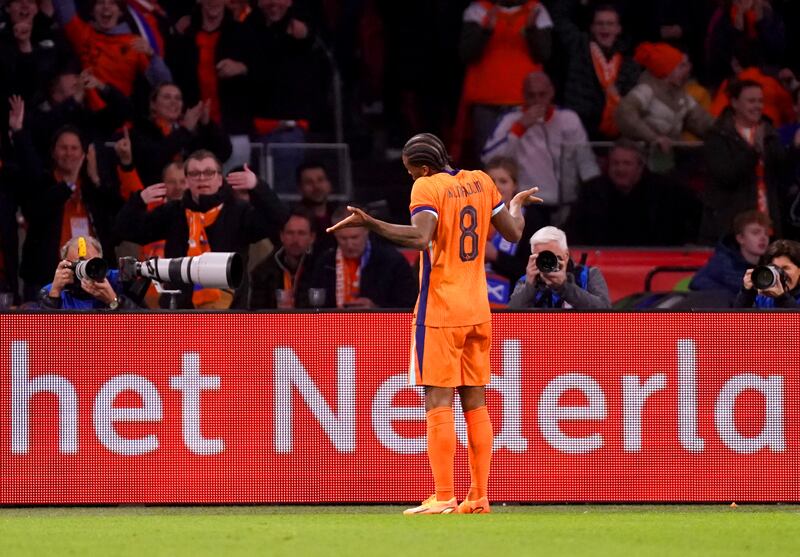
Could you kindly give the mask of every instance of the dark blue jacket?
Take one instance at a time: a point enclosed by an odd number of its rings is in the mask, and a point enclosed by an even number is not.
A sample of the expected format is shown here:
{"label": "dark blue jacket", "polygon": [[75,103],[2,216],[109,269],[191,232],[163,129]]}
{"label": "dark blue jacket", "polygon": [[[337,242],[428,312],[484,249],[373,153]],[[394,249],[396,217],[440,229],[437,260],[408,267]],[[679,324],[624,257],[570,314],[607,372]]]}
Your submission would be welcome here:
{"label": "dark blue jacket", "polygon": [[[103,309],[108,309],[108,305],[90,296],[86,295],[86,297],[76,296],[71,289],[65,289],[61,291],[60,298],[53,298],[49,296],[52,283],[45,285],[40,291],[39,298],[40,305],[44,308],[49,309],[82,310]],[[123,287],[117,270],[109,270],[106,277],[113,289],[117,294],[121,309],[136,309],[141,308],[123,294]]]}
{"label": "dark blue jacket", "polygon": [[689,286],[690,290],[726,290],[733,296],[737,294],[742,286],[743,277],[746,271],[754,265],[745,260],[733,235],[728,235],[721,240],[706,265],[699,269],[692,279]]}

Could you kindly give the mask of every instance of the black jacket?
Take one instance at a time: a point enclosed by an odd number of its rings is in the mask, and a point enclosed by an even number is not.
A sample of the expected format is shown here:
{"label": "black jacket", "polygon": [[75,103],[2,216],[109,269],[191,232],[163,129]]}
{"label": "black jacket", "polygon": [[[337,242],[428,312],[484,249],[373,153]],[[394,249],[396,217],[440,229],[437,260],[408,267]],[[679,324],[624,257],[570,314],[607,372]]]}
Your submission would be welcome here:
{"label": "black jacket", "polygon": [[[251,123],[251,114],[250,91],[248,75],[252,70],[252,41],[248,36],[246,27],[235,20],[229,11],[225,9],[225,16],[219,29],[220,35],[216,47],[214,59],[215,63],[225,59],[231,59],[248,65],[248,74],[226,79],[218,79],[218,93],[222,117],[222,125],[226,132],[233,134],[249,133]],[[191,107],[201,100],[198,79],[198,68],[199,54],[195,38],[203,23],[199,4],[192,14],[192,23],[183,35],[176,35],[169,40],[167,48],[167,64],[171,69],[176,83],[182,91],[184,106]]]}
{"label": "black jacket", "polygon": [[[64,206],[74,193],[66,183],[57,181],[49,169],[44,170],[35,153],[29,134],[24,129],[13,135],[13,142],[25,184],[20,196],[20,204],[29,226],[23,247],[20,275],[27,284],[39,286],[50,282],[60,258],[61,238]],[[88,212],[91,225],[102,246],[106,259],[112,267],[116,265],[113,257],[114,251],[113,220],[122,203],[117,189],[105,185],[95,186],[84,173],[81,177],[81,196]]]}
{"label": "black jacket", "polygon": [[174,129],[165,137],[161,129],[150,119],[137,122],[130,134],[134,164],[145,187],[162,181],[162,172],[165,166],[178,158],[183,160],[194,151],[201,149],[209,150],[222,162],[230,157],[232,149],[229,137],[219,126],[212,122],[206,125],[199,124],[193,133],[182,126]]}
{"label": "black jacket", "polygon": [[[705,155],[710,179],[703,194],[704,211],[701,227],[701,240],[710,244],[716,243],[721,237],[729,232],[734,216],[741,212],[755,209],[757,205],[757,183],[756,170],[760,155],[736,130],[732,110],[728,107],[716,121],[705,139]],[[776,236],[780,237],[783,212],[783,200],[790,162],[796,158],[796,150],[792,148],[788,150],[781,145],[780,138],[766,117],[763,121],[764,128],[763,153],[768,202]]]}
{"label": "black jacket", "polygon": [[[247,267],[248,245],[269,236],[274,236],[287,219],[286,209],[271,189],[261,182],[250,193],[250,202],[243,201],[235,197],[231,188],[225,184],[214,196],[202,196],[199,204],[192,199],[191,193],[187,191],[181,200],[167,203],[148,212],[145,204],[138,193],[132,195],[117,217],[115,229],[120,240],[126,240],[141,244],[145,244],[158,240],[165,240],[165,258],[186,257],[189,233],[185,210],[206,211],[221,203],[225,203],[215,222],[206,229],[211,252],[239,252]],[[242,308],[246,306],[248,288],[246,279],[236,293],[231,307]],[[191,307],[191,288],[183,288],[184,294],[179,302],[179,308]]]}
{"label": "black jacket", "polygon": [[[560,0],[551,4],[550,12],[554,22],[555,31],[566,57],[566,72],[564,85],[563,106],[574,110],[579,116],[591,140],[604,139],[598,130],[605,105],[605,94],[596,75],[591,55],[589,34],[580,30],[573,21],[573,14],[578,0]],[[620,39],[612,46],[611,51],[605,53],[608,58],[620,51],[623,55],[623,59],[616,83],[620,96],[627,94],[637,83],[641,69],[626,52],[624,41]]]}
{"label": "black jacket", "polygon": [[[284,264],[283,253],[281,249],[276,249],[272,254],[254,268],[251,273],[251,290],[249,308],[254,309],[269,309],[277,307],[275,290],[284,288]],[[294,289],[295,293],[295,308],[309,308],[308,294],[315,262],[314,252],[305,255],[296,272]]]}
{"label": "black jacket", "polygon": [[570,243],[585,245],[639,246],[678,246],[696,241],[701,213],[701,205],[695,194],[685,186],[658,175],[652,174],[645,170],[638,184],[627,194],[620,192],[605,174],[583,185],[578,202],[573,209],[567,227]]}
{"label": "black jacket", "polygon": [[287,30],[290,20],[294,17],[291,7],[282,20],[268,25],[262,11],[256,7],[244,22],[248,30],[248,36],[253,37],[253,71],[248,73],[252,87],[254,116],[278,120],[312,119],[319,108],[320,103],[325,97],[327,89],[325,70],[319,49],[315,49],[316,35],[310,27],[307,38],[297,39],[288,34]]}
{"label": "black jacket", "polygon": [[[371,255],[362,272],[360,280],[360,297],[368,298],[377,306],[383,308],[410,308],[414,306],[418,292],[418,283],[408,262],[397,250],[376,240],[371,240]],[[323,253],[314,268],[310,287],[326,289],[326,300],[325,307],[336,307],[336,248]]]}

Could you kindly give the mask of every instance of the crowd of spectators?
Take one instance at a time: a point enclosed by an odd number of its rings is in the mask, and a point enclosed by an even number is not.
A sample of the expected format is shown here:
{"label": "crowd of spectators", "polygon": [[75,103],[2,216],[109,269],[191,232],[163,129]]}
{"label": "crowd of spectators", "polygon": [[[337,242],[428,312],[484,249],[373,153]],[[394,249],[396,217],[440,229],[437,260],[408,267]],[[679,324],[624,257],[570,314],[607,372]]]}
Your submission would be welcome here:
{"label": "crowd of spectators", "polygon": [[[486,247],[487,269],[508,281],[511,305],[522,307],[554,278],[536,271],[536,231],[543,231],[564,264],[554,279],[560,303],[574,295],[585,267],[570,261],[565,236],[578,245],[655,246],[718,245],[713,261],[727,257],[724,272],[703,271],[692,284],[715,279],[734,296],[742,284],[741,266],[796,257],[789,247],[770,252],[765,238],[800,240],[800,6],[790,0],[418,0],[403,3],[364,0],[5,0],[0,7],[0,98],[8,100],[8,118],[0,118],[0,289],[23,301],[49,303],[42,295],[78,237],[93,238],[90,246],[114,268],[123,242],[134,243],[139,256],[180,257],[214,251],[238,251],[252,271],[237,292],[184,289],[179,307],[276,307],[278,290],[288,290],[293,308],[310,305],[307,294],[293,296],[297,285],[326,292],[311,305],[334,307],[411,307],[416,292],[411,268],[394,248],[369,236],[335,237],[324,232],[335,220],[338,199],[330,168],[293,150],[274,156],[272,172],[297,183],[296,203],[278,197],[265,181],[260,159],[252,159],[252,145],[333,141],[339,115],[353,156],[363,167],[393,159],[407,136],[425,129],[448,139],[457,166],[486,168],[508,199],[520,188],[536,185],[545,204],[527,209],[525,237],[517,246],[493,237]],[[266,258],[248,261],[251,243],[267,240],[273,249]],[[593,268],[582,291],[589,293],[602,281]],[[356,202],[363,184],[355,177]],[[386,188],[403,188],[388,178]],[[591,307],[606,307],[607,296]]]}

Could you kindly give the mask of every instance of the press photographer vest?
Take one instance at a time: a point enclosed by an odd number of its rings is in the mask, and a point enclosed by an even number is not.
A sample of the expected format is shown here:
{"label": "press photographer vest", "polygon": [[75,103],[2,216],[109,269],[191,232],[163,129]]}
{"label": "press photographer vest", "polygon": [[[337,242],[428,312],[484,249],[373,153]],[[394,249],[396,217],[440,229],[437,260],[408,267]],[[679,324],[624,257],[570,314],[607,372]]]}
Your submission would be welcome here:
{"label": "press photographer vest", "polygon": [[[533,301],[533,307],[540,308],[558,308],[563,298],[555,292],[549,289],[537,291]],[[591,267],[580,264],[574,267],[572,273],[575,278],[575,284],[583,290],[588,290],[589,274]],[[525,283],[526,277],[524,274],[517,283]]]}
{"label": "press photographer vest", "polygon": [[[760,294],[758,294],[755,299],[754,306],[760,309],[772,309],[776,307],[775,302],[775,298],[767,296]],[[793,297],[797,302],[800,306],[800,292],[797,295]]]}

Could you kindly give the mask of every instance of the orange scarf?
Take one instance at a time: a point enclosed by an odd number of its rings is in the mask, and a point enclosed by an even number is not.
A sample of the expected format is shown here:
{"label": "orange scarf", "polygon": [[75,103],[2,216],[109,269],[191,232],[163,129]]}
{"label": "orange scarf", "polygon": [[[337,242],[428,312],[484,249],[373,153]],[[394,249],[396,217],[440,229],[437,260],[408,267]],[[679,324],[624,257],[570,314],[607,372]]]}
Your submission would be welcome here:
{"label": "orange scarf", "polygon": [[[207,237],[206,228],[215,222],[224,204],[221,204],[208,211],[204,212],[185,210],[187,222],[189,229],[189,235],[187,256],[197,256],[211,251]],[[223,294],[219,289],[201,288],[195,285],[195,289],[192,295],[192,301],[195,307],[199,307],[203,305],[218,301]]]}
{"label": "orange scarf", "polygon": [[[767,189],[765,178],[765,168],[763,156],[759,154],[759,158],[756,168],[756,207],[759,212],[769,216],[769,211]],[[755,148],[756,136],[758,126],[746,128],[737,126],[737,129],[742,138]]]}
{"label": "orange scarf", "polygon": [[590,46],[591,55],[596,75],[601,86],[605,94],[605,104],[598,129],[602,133],[611,138],[619,136],[619,131],[614,116],[615,111],[620,101],[620,97],[617,91],[613,88],[618,77],[622,62],[622,55],[618,52],[613,55],[610,60],[607,60],[598,44],[591,41]]}
{"label": "orange scarf", "polygon": [[341,308],[360,297],[360,282],[362,270],[364,269],[370,260],[372,247],[370,241],[367,241],[365,249],[360,259],[344,258],[341,248],[337,248],[335,257],[336,277],[336,307]]}

